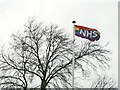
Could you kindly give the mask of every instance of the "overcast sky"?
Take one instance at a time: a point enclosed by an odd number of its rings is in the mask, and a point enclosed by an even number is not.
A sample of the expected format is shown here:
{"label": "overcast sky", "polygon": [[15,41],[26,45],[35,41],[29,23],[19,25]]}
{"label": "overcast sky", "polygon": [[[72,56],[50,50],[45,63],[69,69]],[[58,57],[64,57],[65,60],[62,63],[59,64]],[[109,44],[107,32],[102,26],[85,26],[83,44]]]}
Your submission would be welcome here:
{"label": "overcast sky", "polygon": [[64,28],[65,32],[71,35],[72,35],[72,23],[70,23],[74,20],[76,20],[77,24],[97,29],[101,34],[101,37],[99,41],[102,44],[100,45],[104,45],[109,42],[109,44],[106,48],[112,51],[112,55],[110,57],[112,58],[110,74],[113,75],[116,80],[119,78],[117,78],[118,76],[118,11],[117,2],[118,0],[73,0],[0,0],[0,43],[3,43],[0,45],[7,43],[10,39],[11,34],[16,32],[20,30],[22,30],[23,25],[26,23],[29,17],[35,17],[42,21],[49,23],[51,23],[51,22],[59,25]]}

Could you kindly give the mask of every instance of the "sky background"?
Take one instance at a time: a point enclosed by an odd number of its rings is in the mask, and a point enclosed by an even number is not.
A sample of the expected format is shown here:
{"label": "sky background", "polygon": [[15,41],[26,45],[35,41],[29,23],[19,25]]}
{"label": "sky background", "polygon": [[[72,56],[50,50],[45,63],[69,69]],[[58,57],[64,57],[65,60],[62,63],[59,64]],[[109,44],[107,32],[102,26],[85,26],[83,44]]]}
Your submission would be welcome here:
{"label": "sky background", "polygon": [[17,31],[22,30],[23,26],[27,21],[29,17],[35,17],[39,19],[39,21],[42,21],[46,23],[54,23],[60,26],[61,27],[63,27],[66,33],[71,35],[72,37],[73,28],[72,21],[75,20],[76,20],[77,23],[76,24],[85,26],[97,29],[101,34],[101,37],[99,41],[103,46],[108,43],[110,44],[105,48],[111,51],[112,53],[110,56],[112,60],[110,64],[111,64],[111,70],[108,71],[109,75],[114,77],[117,82],[118,78],[118,7],[117,2],[118,0],[72,0],[0,0],[0,41],[1,45],[5,44],[5,45],[9,43],[10,37],[12,33],[16,33]]}

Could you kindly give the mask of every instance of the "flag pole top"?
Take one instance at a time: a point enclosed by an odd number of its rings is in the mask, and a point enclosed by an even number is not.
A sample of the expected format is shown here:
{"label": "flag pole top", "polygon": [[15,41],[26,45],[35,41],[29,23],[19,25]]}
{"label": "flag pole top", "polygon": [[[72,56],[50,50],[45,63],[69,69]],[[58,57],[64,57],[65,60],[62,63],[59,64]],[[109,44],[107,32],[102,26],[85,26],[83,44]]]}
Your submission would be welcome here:
{"label": "flag pole top", "polygon": [[77,21],[72,21],[73,24],[77,23],[75,22]]}

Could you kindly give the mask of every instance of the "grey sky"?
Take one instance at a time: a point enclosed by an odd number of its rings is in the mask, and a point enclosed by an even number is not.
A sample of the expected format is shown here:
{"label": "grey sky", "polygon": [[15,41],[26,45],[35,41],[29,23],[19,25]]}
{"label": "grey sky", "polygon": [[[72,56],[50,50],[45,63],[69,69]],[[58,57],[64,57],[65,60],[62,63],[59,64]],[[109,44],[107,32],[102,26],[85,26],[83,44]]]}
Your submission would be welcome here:
{"label": "grey sky", "polygon": [[51,22],[59,25],[64,28],[65,32],[71,35],[72,37],[72,32],[73,27],[71,22],[74,20],[76,20],[78,25],[81,25],[93,28],[95,28],[101,33],[101,37],[99,41],[102,45],[104,45],[109,42],[110,42],[106,49],[108,49],[112,51],[112,55],[110,56],[112,59],[111,64],[112,66],[110,71],[109,72],[110,74],[114,76],[117,81],[118,77],[117,79],[118,75],[118,17],[117,2],[118,0],[73,0],[0,0],[0,43],[7,43],[10,39],[10,35],[13,33],[17,32],[18,30],[22,30],[23,25],[26,21],[27,23],[28,18],[34,16],[38,18],[38,19],[47,23],[51,23]]}

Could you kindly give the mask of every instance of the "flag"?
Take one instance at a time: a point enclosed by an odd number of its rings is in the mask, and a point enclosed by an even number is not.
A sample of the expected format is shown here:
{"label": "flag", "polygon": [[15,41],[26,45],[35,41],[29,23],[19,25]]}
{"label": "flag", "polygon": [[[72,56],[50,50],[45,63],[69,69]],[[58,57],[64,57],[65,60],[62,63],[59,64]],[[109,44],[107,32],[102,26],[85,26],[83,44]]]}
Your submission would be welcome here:
{"label": "flag", "polygon": [[100,38],[100,31],[99,33],[96,29],[90,28],[83,26],[75,25],[74,27],[75,31],[75,35],[79,37],[85,38],[91,41],[98,41]]}

